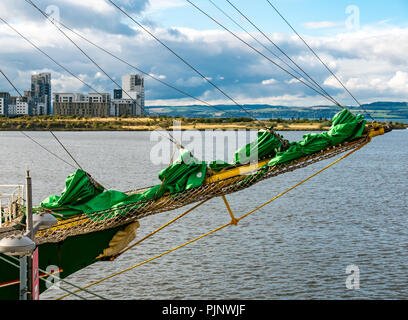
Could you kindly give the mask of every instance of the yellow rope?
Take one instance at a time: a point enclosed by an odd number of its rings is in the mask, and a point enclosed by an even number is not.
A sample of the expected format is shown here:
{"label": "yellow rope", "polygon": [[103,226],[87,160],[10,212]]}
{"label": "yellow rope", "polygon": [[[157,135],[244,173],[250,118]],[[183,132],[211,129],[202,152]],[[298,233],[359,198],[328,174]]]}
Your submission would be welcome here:
{"label": "yellow rope", "polygon": [[300,182],[288,189],[278,195],[270,200],[259,206],[246,214],[245,214],[239,218],[237,218],[238,221],[244,218],[254,212],[260,209],[271,202],[285,194],[317,175],[329,168],[333,165],[337,163],[360,149],[366,145],[371,141],[369,139],[367,142],[343,156],[338,159],[322,169],[312,175]]}
{"label": "yellow rope", "polygon": [[[92,283],[82,288],[85,289],[128,271],[154,260],[194,242],[205,237],[225,228],[226,227],[235,224],[234,218],[231,221],[204,234],[183,244],[166,251],[152,258],[146,260],[133,266],[103,278]],[[363,147],[370,142],[370,138],[368,141],[330,164],[307,178],[298,183],[290,188],[279,194],[270,200],[261,205],[249,212],[236,219],[238,221],[242,220],[254,212],[258,210],[285,194],[319,174],[350,155]],[[56,300],[60,300],[72,294],[68,293],[56,299]],[[78,289],[72,293],[75,293],[82,290]]]}
{"label": "yellow rope", "polygon": [[197,208],[209,200],[210,199],[206,199],[184,212],[168,222],[163,225],[144,237],[125,249],[110,258],[110,261],[113,261],[118,257],[124,253],[142,242],[155,234],[166,227],[179,219]]}
{"label": "yellow rope", "polygon": [[[101,283],[101,282],[128,271],[154,260],[164,255],[174,251],[185,246],[194,242],[202,238],[218,231],[232,224],[231,223],[230,221],[229,223],[225,224],[202,235],[181,245],[162,253],[154,257],[128,268],[111,275],[96,281],[82,288],[83,289],[85,289],[96,284]],[[71,294],[66,294],[56,299],[56,300],[60,300],[70,295]],[[74,293],[80,291],[79,288],[78,290],[73,292]]]}

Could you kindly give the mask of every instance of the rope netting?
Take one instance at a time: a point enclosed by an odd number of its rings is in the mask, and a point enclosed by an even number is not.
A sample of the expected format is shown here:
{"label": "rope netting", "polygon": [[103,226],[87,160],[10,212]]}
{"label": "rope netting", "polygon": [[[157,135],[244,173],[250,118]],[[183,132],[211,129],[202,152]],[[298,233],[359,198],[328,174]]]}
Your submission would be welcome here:
{"label": "rope netting", "polygon": [[[233,193],[248,188],[256,183],[269,178],[305,167],[320,161],[334,157],[347,151],[359,148],[370,140],[369,136],[364,136],[358,139],[327,148],[314,154],[302,157],[287,164],[276,165],[272,167],[264,166],[249,174],[239,175],[213,182],[204,184],[199,187],[193,188],[182,192],[165,195],[157,199],[149,200],[145,200],[89,214],[80,214],[72,218],[65,220],[61,220],[57,226],[47,228],[39,231],[36,235],[36,244],[62,241],[68,237],[112,228],[128,224],[142,218],[162,212],[169,211],[197,202]],[[140,189],[129,193],[142,192]]]}

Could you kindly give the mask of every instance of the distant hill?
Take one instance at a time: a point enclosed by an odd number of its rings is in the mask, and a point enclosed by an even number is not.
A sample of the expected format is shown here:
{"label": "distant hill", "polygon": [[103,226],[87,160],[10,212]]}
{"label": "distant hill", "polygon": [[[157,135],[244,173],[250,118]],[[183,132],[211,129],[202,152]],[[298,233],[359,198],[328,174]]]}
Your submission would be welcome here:
{"label": "distant hill", "polygon": [[[244,105],[245,109],[249,111],[253,116],[259,119],[269,119],[273,118],[292,119],[329,119],[340,110],[337,106],[332,106],[324,105],[305,107],[292,107],[279,105],[257,104],[252,105]],[[157,115],[192,118],[225,117],[246,117],[249,115],[235,105],[214,105],[215,108],[204,105],[190,105],[188,106],[162,106],[146,107],[146,110],[152,115]],[[376,119],[383,121],[397,121],[408,122],[408,102],[375,102],[368,104],[363,104],[362,107]],[[350,106],[346,107],[357,113],[366,113],[360,107]]]}

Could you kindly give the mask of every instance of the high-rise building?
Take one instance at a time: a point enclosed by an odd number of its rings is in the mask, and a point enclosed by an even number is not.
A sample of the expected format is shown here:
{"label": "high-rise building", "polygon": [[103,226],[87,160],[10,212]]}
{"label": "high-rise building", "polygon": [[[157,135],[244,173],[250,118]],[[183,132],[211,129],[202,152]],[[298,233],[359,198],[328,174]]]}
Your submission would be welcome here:
{"label": "high-rise building", "polygon": [[0,115],[8,115],[8,102],[10,98],[10,94],[7,92],[0,92]]}
{"label": "high-rise building", "polygon": [[51,73],[41,73],[39,74],[33,74],[31,77],[31,92],[28,96],[28,101],[32,106],[33,114],[38,115],[48,115],[52,113],[51,106]]}
{"label": "high-rise building", "polygon": [[143,75],[136,74],[134,75],[122,75],[122,99],[132,99],[136,101],[136,104],[141,108],[140,112],[143,116],[145,113],[144,106],[145,108],[145,96],[144,79]]}
{"label": "high-rise building", "polygon": [[100,93],[102,94],[94,93],[85,94],[79,93],[53,93],[54,101],[53,105],[54,109],[54,115],[66,115],[87,116],[98,117],[109,116],[110,112],[111,99],[109,93]]}

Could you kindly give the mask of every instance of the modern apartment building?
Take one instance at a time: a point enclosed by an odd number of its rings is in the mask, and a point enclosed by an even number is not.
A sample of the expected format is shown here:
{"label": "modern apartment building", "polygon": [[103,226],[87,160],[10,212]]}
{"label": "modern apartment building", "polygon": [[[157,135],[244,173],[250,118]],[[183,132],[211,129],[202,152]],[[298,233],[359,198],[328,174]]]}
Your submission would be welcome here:
{"label": "modern apartment building", "polygon": [[109,93],[103,93],[99,94],[95,93],[84,94],[80,93],[54,93],[53,95],[54,101],[53,106],[55,115],[70,115],[81,116],[104,117],[109,116],[110,112],[111,100]]}
{"label": "modern apartment building", "polygon": [[0,115],[7,116],[8,114],[8,102],[10,98],[10,94],[7,92],[0,92]]}
{"label": "modern apartment building", "polygon": [[134,75],[122,75],[122,99],[131,99],[135,100],[140,109],[140,114],[145,115],[144,105],[145,107],[145,96],[144,79],[143,75],[136,74]]}
{"label": "modern apartment building", "polygon": [[47,115],[52,114],[51,103],[51,73],[41,73],[39,74],[33,74],[31,77],[31,92],[27,92],[26,96],[28,97],[28,103],[32,106],[33,114],[36,115]]}

